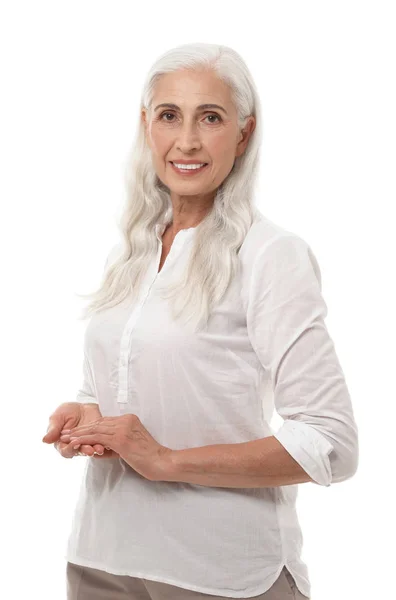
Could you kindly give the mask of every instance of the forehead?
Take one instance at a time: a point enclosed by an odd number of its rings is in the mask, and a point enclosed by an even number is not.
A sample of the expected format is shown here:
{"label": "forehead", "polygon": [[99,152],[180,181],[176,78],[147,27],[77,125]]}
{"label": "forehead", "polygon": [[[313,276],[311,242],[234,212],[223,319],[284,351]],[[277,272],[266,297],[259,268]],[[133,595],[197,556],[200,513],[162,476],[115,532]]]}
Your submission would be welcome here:
{"label": "forehead", "polygon": [[224,105],[227,109],[231,107],[232,100],[230,87],[222,81],[211,71],[202,71],[180,70],[174,72],[163,74],[157,81],[154,89],[153,104],[154,105],[160,102],[173,102],[177,104],[182,108],[185,106],[194,106],[205,102],[207,103],[211,102]]}

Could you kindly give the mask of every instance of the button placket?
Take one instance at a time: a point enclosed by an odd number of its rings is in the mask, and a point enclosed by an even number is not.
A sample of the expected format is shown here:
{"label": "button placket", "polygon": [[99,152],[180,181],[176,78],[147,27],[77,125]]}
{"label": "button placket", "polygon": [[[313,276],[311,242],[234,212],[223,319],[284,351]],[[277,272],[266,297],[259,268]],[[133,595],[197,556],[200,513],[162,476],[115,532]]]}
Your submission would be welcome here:
{"label": "button placket", "polygon": [[162,251],[162,239],[158,238],[161,242],[159,246],[155,263],[155,271],[150,283],[146,288],[146,291],[139,303],[133,311],[124,328],[121,342],[119,364],[119,381],[117,399],[117,403],[125,406],[128,402],[128,377],[129,355],[131,340],[131,335],[143,308],[149,297],[156,280],[160,278],[164,271],[169,265],[173,256],[185,239],[185,235],[190,229],[179,231],[175,237],[168,255],[159,274],[158,269]]}
{"label": "button placket", "polygon": [[[119,368],[119,381],[117,399],[117,403],[120,404],[126,405],[128,401],[128,377],[129,355],[131,340],[131,335],[140,315],[142,309],[150,294],[150,292],[157,278],[158,274],[154,274],[154,276],[146,288],[146,290],[138,304],[133,311],[126,324],[123,332],[120,349]],[[161,247],[159,247],[157,254],[157,259],[155,263],[156,272],[160,257]]]}
{"label": "button placket", "polygon": [[[157,271],[156,279],[161,277],[166,269],[168,268],[170,263],[172,262],[172,258],[175,252],[179,250],[179,248],[184,242],[186,233],[191,229],[180,230],[176,235],[174,239],[169,252],[167,256],[160,272],[158,274],[159,262],[157,260],[156,273]],[[161,244],[160,247],[160,251],[159,255],[161,258],[162,250],[162,240],[160,239]]]}

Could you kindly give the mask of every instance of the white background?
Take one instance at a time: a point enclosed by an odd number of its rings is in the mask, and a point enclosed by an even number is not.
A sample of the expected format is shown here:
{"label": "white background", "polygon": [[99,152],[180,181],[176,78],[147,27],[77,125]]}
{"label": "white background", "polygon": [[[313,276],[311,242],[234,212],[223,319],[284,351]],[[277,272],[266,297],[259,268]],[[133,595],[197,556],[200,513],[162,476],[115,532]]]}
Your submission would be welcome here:
{"label": "white background", "polygon": [[158,56],[177,44],[200,41],[230,45],[243,56],[253,74],[262,102],[264,132],[259,207],[272,220],[303,237],[310,244],[321,266],[323,294],[329,311],[326,321],[349,386],[360,435],[360,462],[357,474],[346,482],[326,488],[306,483],[299,486],[298,510],[304,536],[303,558],[309,569],[313,600],[390,598],[394,592],[395,529],[393,483],[394,478],[395,366],[395,108],[395,2],[326,1],[219,2],[47,1],[23,2],[14,0],[0,4],[1,101],[0,122],[1,191],[2,415],[3,426],[1,500],[2,575],[0,595],[8,600],[37,597],[43,600],[66,599],[64,554],[81,477],[87,457],[64,460],[53,447],[42,443],[50,413],[62,402],[72,401],[80,384],[84,322],[77,320],[84,304],[75,294],[92,292],[99,283],[107,252],[117,239],[116,219],[124,200],[124,166],[138,118],[141,88],[148,69]]}

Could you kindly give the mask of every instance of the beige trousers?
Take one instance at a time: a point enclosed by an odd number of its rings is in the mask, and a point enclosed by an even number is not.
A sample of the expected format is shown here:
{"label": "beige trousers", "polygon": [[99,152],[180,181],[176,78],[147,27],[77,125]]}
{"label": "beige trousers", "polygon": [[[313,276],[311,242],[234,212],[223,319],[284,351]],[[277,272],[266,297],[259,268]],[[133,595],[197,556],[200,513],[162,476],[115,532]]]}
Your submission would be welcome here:
{"label": "beige trousers", "polygon": [[[67,600],[216,600],[228,600],[227,597],[207,594],[182,588],[165,583],[139,578],[111,574],[104,571],[81,566],[67,561],[66,573],[67,583]],[[257,600],[311,600],[299,591],[290,572],[284,567],[280,575],[271,588],[262,594],[248,597]]]}

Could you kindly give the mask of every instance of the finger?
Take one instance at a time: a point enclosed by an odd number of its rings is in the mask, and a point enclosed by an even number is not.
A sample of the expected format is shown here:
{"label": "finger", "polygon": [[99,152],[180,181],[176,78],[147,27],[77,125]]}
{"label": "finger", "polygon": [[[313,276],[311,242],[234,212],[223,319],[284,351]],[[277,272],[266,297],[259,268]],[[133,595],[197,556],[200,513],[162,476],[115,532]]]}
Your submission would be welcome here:
{"label": "finger", "polygon": [[96,427],[91,424],[86,424],[84,425],[78,426],[70,428],[69,432],[65,434],[64,434],[63,430],[60,431],[61,435],[67,435],[76,437],[77,436],[89,434],[99,433],[106,432],[107,428],[103,428],[103,427],[99,429],[99,426],[96,426]]}
{"label": "finger", "polygon": [[102,445],[95,444],[95,446],[93,447],[89,445],[81,445],[78,450],[73,450],[79,455],[87,456],[97,458],[108,458],[117,455],[112,450],[108,449],[104,449]]}
{"label": "finger", "polygon": [[56,449],[63,457],[67,458],[71,458],[76,455],[93,456],[95,452],[101,453],[104,452],[104,447],[98,444],[93,447],[89,445],[81,445],[78,449],[74,449],[71,445],[63,442],[57,441],[54,444]]}
{"label": "finger", "polygon": [[103,445],[99,444],[94,444],[93,446],[95,453],[96,451],[99,455],[100,454],[104,453],[105,449],[105,447]]}
{"label": "finger", "polygon": [[104,434],[93,433],[95,434],[89,434],[74,436],[74,435],[64,439],[65,442],[76,445],[78,444],[82,445],[84,444],[92,446],[92,447],[98,444],[104,448],[104,447],[109,445],[109,440],[111,436]]}
{"label": "finger", "polygon": [[102,455],[98,454],[95,454],[91,457],[96,460],[103,459],[115,458],[119,458],[119,454],[109,449],[105,449],[103,454]]}
{"label": "finger", "polygon": [[118,453],[117,448],[113,446],[116,442],[114,435],[110,434],[88,434],[83,436],[79,436],[74,439],[67,440],[69,444],[76,445],[78,444],[83,445],[88,445],[92,447],[100,446],[99,447],[101,451],[106,449],[113,450]]}
{"label": "finger", "polygon": [[82,451],[82,447],[81,444],[69,444],[68,447],[67,451],[68,455],[75,456],[87,456],[87,454],[86,453]]}
{"label": "finger", "polygon": [[42,441],[46,443],[52,443],[57,440],[58,440],[60,436],[60,432],[64,426],[65,420],[63,417],[61,420],[60,415],[55,419],[54,417],[50,418],[50,422],[48,428],[47,433],[43,436]]}
{"label": "finger", "polygon": [[86,444],[82,444],[79,449],[80,451],[86,455],[91,456],[98,454],[99,455],[104,453],[104,448],[102,445],[98,444],[94,444],[94,446]]}
{"label": "finger", "polygon": [[85,444],[83,445],[81,445],[78,449],[79,454],[87,456],[91,456],[94,454],[94,450],[92,446]]}
{"label": "finger", "polygon": [[72,442],[66,445],[67,449],[65,448],[63,455],[70,457],[77,455],[85,456],[89,456],[91,457],[95,455],[100,455],[104,453],[104,448],[101,444],[96,444],[93,446],[89,444],[84,444]]}
{"label": "finger", "polygon": [[64,429],[70,428],[77,424],[81,413],[81,409],[78,405],[78,403],[73,403],[72,407],[65,403],[59,406],[54,413],[49,416],[49,425],[46,433],[41,440],[46,443],[53,443],[60,439],[60,432]]}
{"label": "finger", "polygon": [[58,441],[54,444],[60,454],[65,458],[73,458],[76,454],[77,450],[73,448],[72,444],[68,444]]}
{"label": "finger", "polygon": [[[109,423],[107,420],[105,423],[103,418],[98,421],[74,426],[76,427],[64,428],[68,430],[68,434],[73,436],[78,435],[92,434],[101,433],[109,433],[109,429],[114,429],[117,423]],[[61,434],[62,436],[64,432],[62,429]]]}

